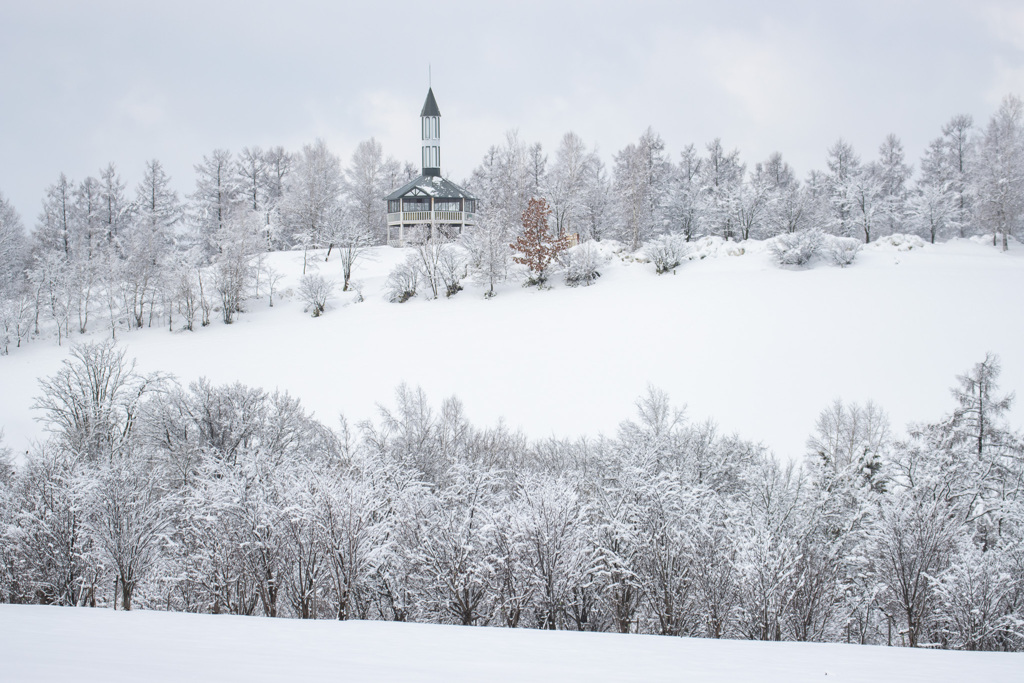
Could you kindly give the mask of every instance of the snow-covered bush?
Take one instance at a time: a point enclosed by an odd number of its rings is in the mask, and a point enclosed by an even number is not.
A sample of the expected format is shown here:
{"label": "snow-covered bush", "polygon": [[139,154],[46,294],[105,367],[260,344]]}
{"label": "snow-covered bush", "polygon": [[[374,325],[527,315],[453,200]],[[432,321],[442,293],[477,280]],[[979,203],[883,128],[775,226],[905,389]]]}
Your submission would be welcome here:
{"label": "snow-covered bush", "polygon": [[781,265],[802,265],[818,254],[823,242],[823,235],[819,230],[812,229],[791,233],[781,234],[771,239],[768,244],[769,250],[776,262]]}
{"label": "snow-covered bush", "polygon": [[888,247],[900,251],[909,251],[913,249],[920,249],[925,246],[925,242],[918,236],[899,233],[896,233],[878,238],[874,243],[876,247]]}
{"label": "snow-covered bush", "polygon": [[601,275],[600,269],[608,262],[608,258],[591,240],[563,251],[562,255],[565,266],[565,281],[569,286],[590,285]]}
{"label": "snow-covered bush", "polygon": [[312,317],[318,317],[324,312],[327,302],[333,291],[334,283],[317,273],[309,273],[301,278],[299,292],[302,301],[306,304],[305,311],[311,311]]}
{"label": "snow-covered bush", "polygon": [[461,282],[467,271],[467,260],[463,253],[458,248],[447,244],[442,246],[437,261],[437,271],[444,287],[446,297],[450,297],[463,289]]}
{"label": "snow-covered bush", "polygon": [[363,286],[362,281],[350,280],[348,286],[349,290],[353,292],[352,303],[361,303],[364,301],[363,290]]}
{"label": "snow-covered bush", "polygon": [[860,240],[848,237],[832,236],[827,238],[824,250],[829,260],[832,264],[840,267],[844,267],[853,263],[862,246]]}
{"label": "snow-covered bush", "polygon": [[708,235],[687,243],[688,249],[686,260],[702,260],[706,258],[712,258],[742,256],[747,252],[748,247],[757,243],[748,241],[742,244],[726,240],[716,235]]}
{"label": "snow-covered bush", "polygon": [[658,237],[647,244],[644,249],[644,254],[655,265],[656,273],[663,274],[673,270],[685,260],[690,250],[690,246],[682,235],[666,234]]}
{"label": "snow-covered bush", "polygon": [[419,282],[420,268],[418,256],[414,254],[409,256],[405,261],[397,266],[389,275],[385,285],[388,296],[388,300],[394,303],[403,303],[415,296]]}

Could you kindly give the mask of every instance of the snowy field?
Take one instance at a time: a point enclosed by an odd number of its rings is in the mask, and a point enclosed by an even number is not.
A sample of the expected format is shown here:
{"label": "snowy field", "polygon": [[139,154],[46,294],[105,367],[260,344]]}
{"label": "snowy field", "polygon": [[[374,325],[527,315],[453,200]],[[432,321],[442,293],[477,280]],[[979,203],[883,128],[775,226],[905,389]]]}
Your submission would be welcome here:
{"label": "snowy field", "polygon": [[272,681],[293,680],[396,681],[699,681],[703,683],[899,682],[926,683],[981,681],[989,683],[1020,681],[1024,671],[1024,654],[937,651],[864,646],[691,639],[649,636],[371,622],[305,621],[266,618],[31,606],[0,605],[0,678],[4,681]]}
{"label": "snowy field", "polygon": [[[385,276],[408,252],[383,246],[358,265],[353,276],[363,284],[364,303],[352,303],[352,294],[337,292],[323,318],[310,318],[293,292],[301,275],[302,252],[271,254],[268,262],[285,275],[274,307],[253,299],[236,324],[170,333],[164,328],[118,334],[142,370],[172,372],[183,384],[203,376],[216,383],[240,382],[289,391],[329,425],[342,413],[352,422],[373,416],[375,403],[390,403],[397,384],[421,385],[436,405],[453,393],[463,400],[469,418],[481,426],[501,420],[533,437],[609,434],[634,413],[633,403],[650,384],[664,390],[696,420],[715,418],[723,431],[762,441],[782,458],[799,458],[819,412],[835,398],[861,402],[872,399],[887,411],[898,434],[910,420],[936,420],[953,408],[948,388],[989,350],[1002,356],[1002,389],[1024,395],[1024,318],[1020,296],[1024,288],[1024,248],[1015,243],[1007,254],[982,242],[963,240],[905,250],[881,242],[866,247],[852,266],[842,269],[820,262],[802,270],[774,266],[761,243],[709,247],[707,258],[683,264],[674,275],[655,276],[652,266],[615,255],[594,287],[569,288],[556,276],[551,290],[538,291],[507,282],[493,300],[484,300],[481,287],[473,283],[451,300],[414,299],[402,306],[385,301]],[[41,433],[30,408],[38,377],[54,373],[68,352],[51,341],[40,341],[0,359],[0,421],[8,445],[21,453]],[[341,282],[338,260],[322,263],[319,272]],[[1016,405],[1010,421],[1020,427],[1022,408]]]}

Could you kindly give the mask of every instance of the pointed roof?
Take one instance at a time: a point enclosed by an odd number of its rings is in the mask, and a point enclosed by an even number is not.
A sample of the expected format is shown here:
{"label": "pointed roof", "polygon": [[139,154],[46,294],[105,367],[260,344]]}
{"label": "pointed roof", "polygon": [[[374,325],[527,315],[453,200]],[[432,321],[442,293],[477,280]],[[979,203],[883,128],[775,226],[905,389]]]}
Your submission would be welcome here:
{"label": "pointed roof", "polygon": [[429,88],[425,103],[421,111],[421,117],[435,116],[440,117],[441,115],[432,91],[432,88]]}
{"label": "pointed roof", "polygon": [[476,199],[469,192],[454,183],[439,176],[428,176],[422,175],[390,194],[384,199],[395,200],[407,196],[426,196],[438,199]]}

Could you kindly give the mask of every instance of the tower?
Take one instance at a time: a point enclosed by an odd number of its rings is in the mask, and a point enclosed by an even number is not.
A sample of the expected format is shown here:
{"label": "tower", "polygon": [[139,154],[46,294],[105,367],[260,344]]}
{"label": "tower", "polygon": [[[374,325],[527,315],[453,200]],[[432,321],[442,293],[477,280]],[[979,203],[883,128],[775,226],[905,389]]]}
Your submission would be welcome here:
{"label": "tower", "polygon": [[421,176],[387,195],[387,244],[400,247],[438,240],[456,239],[466,227],[475,225],[476,199],[462,188],[441,176],[440,113],[432,88],[428,88],[427,96],[421,112]]}
{"label": "tower", "polygon": [[440,176],[440,112],[431,88],[430,88],[420,115],[421,119],[422,137],[421,151],[422,151],[421,171],[423,176]]}

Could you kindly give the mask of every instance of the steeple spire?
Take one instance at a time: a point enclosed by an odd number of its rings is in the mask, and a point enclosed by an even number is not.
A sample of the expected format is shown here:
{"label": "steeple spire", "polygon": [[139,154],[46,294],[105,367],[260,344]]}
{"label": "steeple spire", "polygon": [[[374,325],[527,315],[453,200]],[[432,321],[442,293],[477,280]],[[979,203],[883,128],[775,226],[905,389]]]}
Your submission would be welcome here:
{"label": "steeple spire", "polygon": [[440,176],[440,112],[433,94],[432,88],[428,88],[428,94],[421,112],[422,148],[422,176]]}
{"label": "steeple spire", "polygon": [[431,88],[429,88],[425,103],[421,111],[421,117],[433,116],[440,117],[441,115],[433,93]]}

